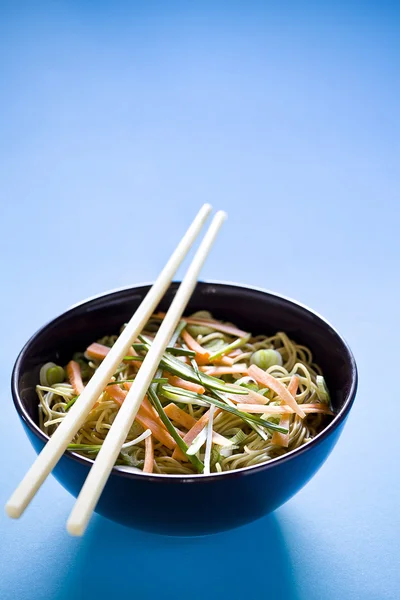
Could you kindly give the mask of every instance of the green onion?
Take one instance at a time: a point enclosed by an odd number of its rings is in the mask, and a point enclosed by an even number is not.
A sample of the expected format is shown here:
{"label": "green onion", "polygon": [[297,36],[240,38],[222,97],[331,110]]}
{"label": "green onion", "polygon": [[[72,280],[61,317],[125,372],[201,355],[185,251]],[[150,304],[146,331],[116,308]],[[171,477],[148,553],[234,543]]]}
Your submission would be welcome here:
{"label": "green onion", "polygon": [[270,367],[274,365],[282,365],[282,356],[277,350],[271,349],[260,349],[253,353],[250,359],[250,363],[255,365],[264,370],[266,370]]}
{"label": "green onion", "polygon": [[[263,428],[253,422],[249,420],[243,419],[245,423],[255,431],[264,441],[268,441],[268,435],[264,430]],[[235,407],[235,405],[232,401],[216,392],[215,390],[211,390],[211,392],[215,397],[223,402],[225,402],[230,405],[230,406]]]}
{"label": "green onion", "polygon": [[220,453],[218,449],[214,446],[213,446],[211,450],[210,463],[210,467],[213,467],[220,459]]}
{"label": "green onion", "polygon": [[54,367],[50,367],[47,371],[46,375],[49,386],[53,386],[54,384],[61,383],[64,381],[65,377],[65,372],[63,368],[61,366],[55,365]]}
{"label": "green onion", "polygon": [[199,473],[202,473],[204,469],[204,464],[195,456],[187,455],[188,447],[175,428],[166,414],[155,390],[157,384],[154,384],[149,387],[148,391],[148,395],[152,403],[156,409],[162,421],[166,427],[168,431],[173,438],[177,445],[183,453],[187,456],[188,460],[192,463]]}
{"label": "green onion", "polygon": [[225,346],[224,346],[209,357],[209,360],[212,361],[217,358],[224,354],[228,354],[229,353],[233,350],[238,348],[246,344],[249,340],[251,336],[249,333],[246,337],[239,338],[237,339],[233,342]]}
{"label": "green onion", "polygon": [[243,430],[239,430],[234,436],[230,438],[230,442],[232,442],[232,444],[236,444],[239,445],[243,444],[246,440],[248,436],[249,435],[245,434]]}
{"label": "green onion", "polygon": [[[174,388],[179,390],[179,395],[188,397],[212,404],[241,418],[246,422],[250,421],[260,426],[284,433],[288,433],[288,430],[254,415],[238,410],[230,403],[228,404],[226,399],[222,397],[214,391],[213,391],[215,398],[202,394],[202,395],[186,390],[182,390],[179,388]],[[162,386],[160,393],[164,395],[163,390],[172,388],[175,386]]]}
{"label": "green onion", "polygon": [[169,353],[176,356],[186,356],[193,357],[197,354],[195,352],[189,349],[185,348],[167,347],[166,350]]}
{"label": "green onion", "polygon": [[[203,335],[204,336],[214,332],[214,329],[200,324],[188,324],[186,328],[191,335],[195,338],[199,335]],[[199,311],[191,315],[192,318],[212,319],[212,314],[207,311]]]}
{"label": "green onion", "polygon": [[178,325],[172,337],[171,338],[169,343],[170,347],[173,347],[179,338],[182,332],[185,328],[187,324],[186,321],[182,319],[178,324]]}
{"label": "green onion", "polygon": [[319,392],[320,398],[323,403],[325,403],[331,408],[330,394],[325,383],[325,380],[323,376],[317,374],[316,379],[316,384]]}
{"label": "green onion", "polygon": [[[208,388],[218,390],[226,393],[243,394],[243,390],[239,390],[237,386],[230,385],[219,379],[200,372],[196,373],[194,369],[173,356],[168,356],[164,354],[159,364],[167,371],[182,378],[197,384],[200,382],[204,386]],[[150,344],[142,335],[138,338],[150,348]],[[134,356],[131,360],[135,360]]]}
{"label": "green onion", "polygon": [[204,427],[200,432],[195,438],[190,446],[187,451],[187,456],[192,456],[196,454],[204,444],[206,442],[207,436],[207,426],[204,426]]}
{"label": "green onion", "polygon": [[[166,352],[178,356],[189,356],[193,357],[197,354],[193,351],[188,349],[182,348],[178,348],[171,346],[166,347]],[[146,344],[142,343],[136,343],[132,344],[132,346],[135,351],[146,351],[148,348]]]}
{"label": "green onion", "polygon": [[68,411],[75,402],[77,400],[78,396],[74,396],[67,404],[65,408],[65,411]]}
{"label": "green onion", "polygon": [[[133,382],[136,380],[134,379],[126,379],[122,380],[118,380],[111,382],[108,383],[107,386],[117,385],[129,382]],[[159,378],[154,378],[152,379],[152,383],[168,383],[168,379],[166,378],[161,377]]]}
{"label": "green onion", "polygon": [[255,423],[265,428],[269,429],[283,433],[288,433],[287,429],[258,417],[256,417],[252,414],[241,411],[225,403],[215,399],[208,396],[203,396],[204,400],[222,409],[223,410],[241,418],[246,421],[250,421]]}
{"label": "green onion", "polygon": [[186,404],[194,404],[200,406],[207,407],[210,405],[198,398],[193,398],[192,396],[188,396],[179,392],[184,391],[179,388],[175,388],[178,392],[174,392],[170,390],[166,390],[163,385],[160,389],[160,395],[167,399],[177,403]]}
{"label": "green onion", "polygon": [[203,381],[202,383],[201,373],[198,367],[196,360],[194,358],[190,360],[192,367],[197,377],[200,384],[202,385]]}

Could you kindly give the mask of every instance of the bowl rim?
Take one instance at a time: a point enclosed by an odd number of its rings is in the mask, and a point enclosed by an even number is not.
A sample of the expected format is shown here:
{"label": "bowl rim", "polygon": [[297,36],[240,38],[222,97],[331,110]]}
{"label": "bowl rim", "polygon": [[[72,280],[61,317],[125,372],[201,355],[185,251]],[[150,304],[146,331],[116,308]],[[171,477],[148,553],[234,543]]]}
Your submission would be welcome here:
{"label": "bowl rim", "polygon": [[[351,369],[351,384],[347,393],[342,407],[329,424],[311,440],[279,457],[274,458],[264,463],[219,473],[201,474],[174,474],[144,473],[139,470],[131,472],[130,467],[118,466],[113,467],[111,474],[141,481],[171,483],[198,483],[215,481],[231,477],[251,475],[271,468],[305,454],[329,437],[345,420],[349,413],[354,402],[358,384],[358,371],[354,356],[348,344],[331,323],[316,311],[304,304],[289,297],[261,287],[223,280],[199,280],[198,283],[208,285],[229,286],[258,292],[269,295],[293,304],[310,313],[321,321],[335,334],[346,350]],[[72,305],[42,326],[29,338],[20,351],[14,364],[11,379],[11,391],[15,408],[23,423],[45,444],[49,438],[32,419],[26,410],[18,391],[18,381],[20,369],[29,347],[42,332],[70,312],[84,305],[96,300],[139,288],[151,286],[154,282],[145,282],[132,285],[118,287],[89,297]],[[64,457],[90,467],[95,461],[67,449],[60,459]],[[170,285],[179,285],[181,281],[172,281]]]}

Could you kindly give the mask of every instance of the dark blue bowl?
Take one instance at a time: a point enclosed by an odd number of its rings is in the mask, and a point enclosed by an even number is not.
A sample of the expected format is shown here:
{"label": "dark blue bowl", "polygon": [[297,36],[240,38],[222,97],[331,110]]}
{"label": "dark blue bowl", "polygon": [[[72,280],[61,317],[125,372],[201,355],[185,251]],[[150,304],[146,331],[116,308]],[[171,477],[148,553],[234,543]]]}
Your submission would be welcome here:
{"label": "dark blue bowl", "polygon": [[[354,358],[347,344],[327,322],[309,309],[291,300],[263,290],[227,283],[199,282],[189,304],[188,312],[209,309],[215,317],[233,322],[245,330],[269,335],[281,329],[298,342],[308,346],[325,374],[336,416],[316,438],[298,449],[265,464],[231,472],[206,476],[178,476],[123,473],[114,468],[95,511],[108,518],[134,528],[172,535],[195,535],[212,533],[243,525],[272,511],[285,502],[304,486],[322,465],[337,442],[355,397],[357,385],[357,370]],[[149,285],[140,285],[95,297],[75,306],[39,330],[26,344],[17,358],[12,375],[12,393],[15,405],[26,432],[36,452],[40,451],[48,439],[38,427],[38,402],[35,390],[41,365],[48,361],[65,364],[73,353],[85,347],[94,340],[117,331],[130,317],[149,289]],[[72,495],[77,496],[92,464],[91,460],[67,451],[53,471],[56,478]],[[173,283],[159,307],[163,311],[169,306],[179,284]]]}

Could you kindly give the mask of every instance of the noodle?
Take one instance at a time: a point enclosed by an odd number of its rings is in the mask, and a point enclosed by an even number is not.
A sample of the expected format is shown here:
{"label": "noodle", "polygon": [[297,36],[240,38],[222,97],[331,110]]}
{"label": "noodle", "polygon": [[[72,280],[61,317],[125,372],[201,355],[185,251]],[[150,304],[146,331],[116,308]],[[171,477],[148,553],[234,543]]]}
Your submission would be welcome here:
{"label": "noodle", "polygon": [[[288,447],[273,442],[273,428],[280,424],[280,415],[263,415],[270,428],[243,418],[239,412],[216,411],[213,423],[213,431],[226,439],[227,443],[224,447],[213,442],[209,464],[210,472],[230,471],[264,463],[299,447],[313,438],[327,425],[329,409],[325,414],[307,414],[304,419],[293,413],[289,418]],[[271,336],[260,335],[238,339],[236,348],[231,357],[227,354],[226,365],[246,365],[255,364],[262,368],[260,361],[272,361],[265,371],[287,387],[293,376],[297,377],[298,387],[295,399],[299,405],[306,404],[326,406],[329,396],[319,367],[314,364],[311,350],[292,341],[283,331]],[[63,369],[50,362],[47,372],[44,365],[45,380],[37,388],[39,403],[39,427],[50,437],[65,417],[77,397],[73,387],[63,375],[61,381],[51,384],[51,369]],[[107,392],[106,387],[73,440],[73,451],[90,458],[94,458],[112,425],[120,406]],[[198,320],[205,319],[205,325],[186,325],[187,330],[193,338],[213,360],[213,353],[218,354],[218,361],[225,356],[223,351],[224,347],[235,342],[235,336],[218,331],[212,327],[213,317],[208,313],[202,311],[193,316]],[[187,475],[200,472],[185,454],[184,462],[175,452],[153,437],[154,453],[154,472],[164,474],[176,474]],[[173,401],[179,408],[196,421],[209,410],[210,405],[207,400],[213,393],[202,379],[199,383],[206,387],[205,402],[200,403],[201,396],[177,389],[178,399]],[[266,404],[279,405],[281,400],[276,393],[259,385],[246,372],[220,375],[221,386],[237,384],[243,387],[243,395],[251,388],[264,396]],[[143,440],[123,448],[116,463],[142,469],[145,458],[145,444]],[[83,380],[85,384],[102,361],[85,353],[76,353],[73,358],[80,366]],[[145,344],[138,341],[136,354],[139,358],[146,355],[146,344],[150,344],[160,324],[160,317],[152,317],[143,333]],[[133,360],[121,363],[113,378],[115,384],[134,379],[138,370],[138,362],[134,367]],[[173,352],[175,364],[193,365],[194,356],[179,336]],[[166,391],[172,387],[162,381],[158,383],[158,394],[163,408],[172,402]],[[126,443],[134,440],[144,432],[145,428],[135,420],[126,439]],[[117,341],[117,335],[108,335],[97,342],[109,348]],[[233,407],[237,406],[224,391],[214,397]],[[195,455],[200,461],[204,460],[205,442]],[[174,423],[184,437],[187,431],[183,426]],[[217,366],[212,362],[208,362],[208,367]],[[169,375],[164,372],[162,377]],[[319,376],[321,380],[317,386]]]}

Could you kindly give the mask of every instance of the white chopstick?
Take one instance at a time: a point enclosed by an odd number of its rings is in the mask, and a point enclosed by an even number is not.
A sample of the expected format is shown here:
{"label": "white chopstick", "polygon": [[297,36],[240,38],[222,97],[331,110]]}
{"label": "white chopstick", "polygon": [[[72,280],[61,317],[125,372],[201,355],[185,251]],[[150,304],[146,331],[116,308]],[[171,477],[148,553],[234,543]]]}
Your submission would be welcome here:
{"label": "white chopstick", "polygon": [[196,253],[149,350],[127,395],[106,437],[77,499],[67,523],[67,528],[70,534],[79,536],[84,533],[92,513],[98,501],[125,440],[135,418],[144,396],[158,367],[163,354],[193,292],[200,272],[220,228],[226,217],[226,213],[219,211],[215,216]]}
{"label": "white chopstick", "polygon": [[38,456],[9,500],[6,505],[6,513],[13,518],[19,518],[62,455],[69,445],[112,376],[131,345],[143,328],[170,284],[171,280],[199,233],[212,208],[209,204],[204,204],[173,253],[157,279],[108,354],[87,384],[84,390]]}

